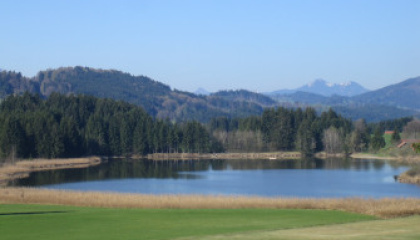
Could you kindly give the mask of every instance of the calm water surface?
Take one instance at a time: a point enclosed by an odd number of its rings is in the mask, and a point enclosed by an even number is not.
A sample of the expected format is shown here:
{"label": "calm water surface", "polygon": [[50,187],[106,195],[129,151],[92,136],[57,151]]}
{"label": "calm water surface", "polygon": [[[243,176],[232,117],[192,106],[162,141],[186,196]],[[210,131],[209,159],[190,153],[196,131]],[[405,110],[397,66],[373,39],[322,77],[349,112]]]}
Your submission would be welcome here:
{"label": "calm water surface", "polygon": [[88,191],[99,191],[131,193],[162,194],[199,194],[222,195],[238,195],[298,197],[361,197],[370,198],[393,197],[420,197],[420,186],[395,182],[394,176],[406,171],[407,167],[379,160],[343,160],[339,159],[323,160],[314,159],[305,161],[301,160],[202,160],[180,161],[127,160],[111,160],[98,166],[81,169],[58,170],[34,173],[28,178],[17,181],[11,185],[28,186],[34,186],[52,189],[64,189]]}

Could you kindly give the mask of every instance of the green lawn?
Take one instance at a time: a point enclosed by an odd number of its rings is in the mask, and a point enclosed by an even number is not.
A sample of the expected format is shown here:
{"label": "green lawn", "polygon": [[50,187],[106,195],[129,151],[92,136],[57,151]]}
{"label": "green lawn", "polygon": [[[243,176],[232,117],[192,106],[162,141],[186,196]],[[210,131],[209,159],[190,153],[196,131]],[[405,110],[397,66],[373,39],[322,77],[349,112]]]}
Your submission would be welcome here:
{"label": "green lawn", "polygon": [[[203,240],[252,240],[256,239],[261,240],[277,240],[281,239],[300,240],[337,240],[335,239],[345,240],[416,240],[420,239],[420,233],[419,229],[420,223],[420,216],[410,216],[412,217],[399,218],[387,220],[380,220],[342,224],[338,224],[295,229],[253,232],[245,234],[243,233],[207,236],[200,239]],[[185,238],[184,240],[193,239],[195,238]]]}
{"label": "green lawn", "polygon": [[0,240],[15,239],[102,239],[164,239],[185,238],[210,237],[215,235],[255,233],[262,231],[269,231],[296,228],[371,220],[375,217],[336,211],[310,210],[280,210],[258,209],[220,210],[180,210],[166,209],[162,210],[144,209],[118,209],[88,208],[64,206],[28,205],[14,205],[0,204]]}

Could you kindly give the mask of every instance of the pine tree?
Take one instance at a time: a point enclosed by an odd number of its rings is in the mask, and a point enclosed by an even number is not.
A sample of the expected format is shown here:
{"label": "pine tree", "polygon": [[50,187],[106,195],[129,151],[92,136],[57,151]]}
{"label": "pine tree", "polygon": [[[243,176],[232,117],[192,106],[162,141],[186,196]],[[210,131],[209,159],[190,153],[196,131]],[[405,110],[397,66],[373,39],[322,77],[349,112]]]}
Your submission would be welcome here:
{"label": "pine tree", "polygon": [[312,156],[315,150],[316,146],[316,144],[313,132],[311,127],[311,123],[308,119],[304,119],[301,124],[297,132],[297,136],[296,147],[303,155],[303,156],[308,157]]}
{"label": "pine tree", "polygon": [[396,126],[391,137],[392,142],[395,143],[399,143],[401,140],[400,133],[397,127]]}
{"label": "pine tree", "polygon": [[378,151],[379,149],[384,147],[386,144],[385,140],[383,136],[382,130],[378,127],[375,130],[373,137],[372,135],[371,143],[370,143],[372,148],[374,151]]}

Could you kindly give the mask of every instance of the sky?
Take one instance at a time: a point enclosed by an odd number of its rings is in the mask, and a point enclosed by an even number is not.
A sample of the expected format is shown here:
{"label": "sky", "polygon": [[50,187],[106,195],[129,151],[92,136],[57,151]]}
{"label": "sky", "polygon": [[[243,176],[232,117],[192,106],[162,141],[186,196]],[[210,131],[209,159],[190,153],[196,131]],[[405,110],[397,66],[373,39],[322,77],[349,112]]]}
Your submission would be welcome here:
{"label": "sky", "polygon": [[402,81],[411,77],[420,76],[420,0],[353,0],[349,1],[305,0],[189,0],[118,0],[112,1],[100,0],[18,0],[0,0],[0,69],[17,71],[28,77],[35,76],[38,71],[53,68],[73,66],[83,66],[105,69],[115,69],[135,75],[144,75],[179,90],[194,91],[200,87],[212,92],[219,90],[244,89],[259,92],[296,88],[319,78],[336,83],[355,81],[372,90]]}

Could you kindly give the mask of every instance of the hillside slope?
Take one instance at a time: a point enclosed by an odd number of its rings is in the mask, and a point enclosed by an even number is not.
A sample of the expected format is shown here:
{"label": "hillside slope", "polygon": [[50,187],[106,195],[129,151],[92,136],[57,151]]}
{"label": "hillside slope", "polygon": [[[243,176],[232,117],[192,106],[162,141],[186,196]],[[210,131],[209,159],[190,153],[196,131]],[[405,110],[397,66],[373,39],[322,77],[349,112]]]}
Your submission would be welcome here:
{"label": "hillside slope", "polygon": [[378,104],[386,105],[391,106],[403,108],[407,108],[416,110],[420,110],[420,76],[415,78],[411,78],[396,84],[385,87],[378,90],[373,91],[353,97],[353,100],[359,103]]}
{"label": "hillside slope", "polygon": [[191,93],[176,90],[172,90],[169,86],[153,80],[145,76],[133,76],[129,74],[114,70],[105,70],[78,66],[46,70],[39,72],[36,77],[30,78],[24,77],[19,73],[2,71],[0,75],[0,99],[12,94],[18,94],[28,91],[32,93],[39,93],[42,97],[47,97],[53,92],[57,92],[65,94],[84,94],[104,98],[109,98],[126,101],[143,107],[147,112],[153,116],[161,118],[169,118],[175,120],[195,120],[204,122],[218,116],[241,117],[247,116],[253,114],[260,114],[264,108],[274,106],[275,103],[265,96],[254,93],[250,93],[238,95],[234,92],[221,95],[215,94],[211,96],[198,96]]}

